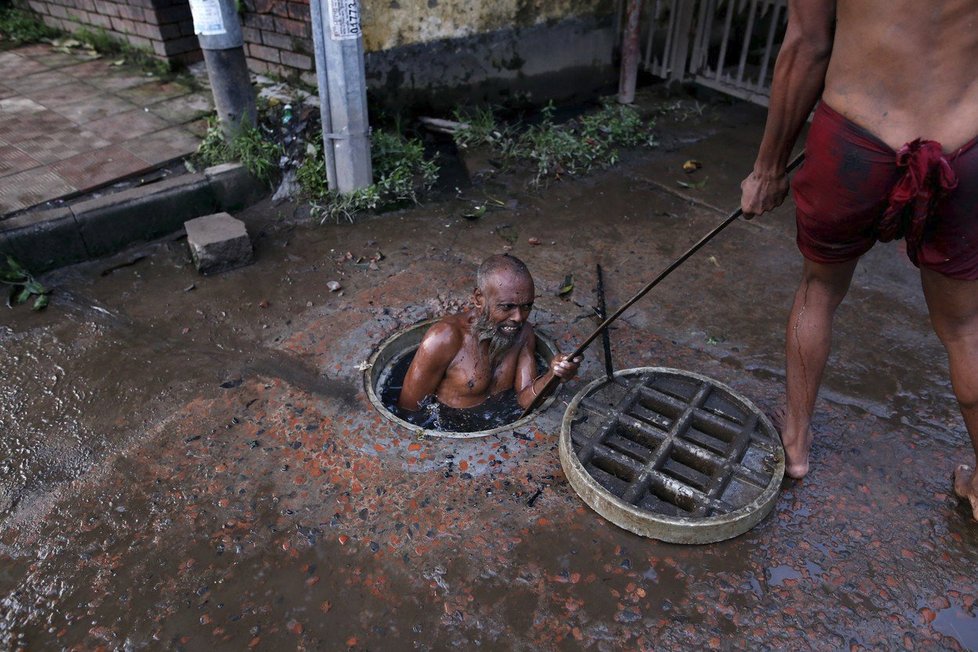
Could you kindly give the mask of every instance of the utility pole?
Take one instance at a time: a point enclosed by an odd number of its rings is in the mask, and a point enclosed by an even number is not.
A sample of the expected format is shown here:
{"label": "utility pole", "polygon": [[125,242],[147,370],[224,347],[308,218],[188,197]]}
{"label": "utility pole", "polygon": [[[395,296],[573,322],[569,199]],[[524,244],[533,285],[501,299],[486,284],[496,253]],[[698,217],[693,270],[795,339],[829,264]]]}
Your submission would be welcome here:
{"label": "utility pole", "polygon": [[310,0],[310,4],[328,185],[331,190],[345,194],[373,183],[371,163],[362,35],[358,0]]}
{"label": "utility pole", "polygon": [[622,38],[620,72],[618,99],[619,104],[633,104],[635,97],[639,59],[639,40],[640,32],[639,28],[642,3],[641,0],[628,0],[625,27]]}
{"label": "utility pole", "polygon": [[234,0],[190,0],[195,32],[198,37],[204,56],[216,109],[225,138],[231,139],[246,127],[255,127],[257,114],[254,91],[252,87],[243,48],[243,38]]}

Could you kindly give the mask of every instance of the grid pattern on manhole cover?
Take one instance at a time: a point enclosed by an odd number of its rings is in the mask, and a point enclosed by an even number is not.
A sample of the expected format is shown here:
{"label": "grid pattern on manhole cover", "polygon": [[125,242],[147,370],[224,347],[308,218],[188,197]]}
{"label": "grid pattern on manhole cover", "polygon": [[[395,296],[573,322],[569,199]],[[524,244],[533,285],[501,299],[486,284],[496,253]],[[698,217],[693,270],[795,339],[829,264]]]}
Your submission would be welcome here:
{"label": "grid pattern on manhole cover", "polygon": [[596,385],[594,391],[582,397],[571,420],[570,438],[574,454],[591,477],[614,497],[640,510],[667,517],[705,519],[728,514],[756,502],[775,482],[780,483],[783,461],[780,443],[768,422],[748,402],[710,379],[676,370],[655,370],[636,374],[620,373],[614,381]]}

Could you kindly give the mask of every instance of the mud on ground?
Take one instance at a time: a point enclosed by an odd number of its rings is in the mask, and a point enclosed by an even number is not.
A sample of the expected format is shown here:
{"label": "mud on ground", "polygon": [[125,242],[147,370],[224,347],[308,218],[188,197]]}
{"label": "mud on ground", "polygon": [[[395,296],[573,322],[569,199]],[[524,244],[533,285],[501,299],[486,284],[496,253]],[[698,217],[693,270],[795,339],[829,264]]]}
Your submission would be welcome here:
{"label": "mud on ground", "polygon": [[[736,206],[737,189],[759,137],[763,111],[739,104],[711,106],[695,123],[662,124],[665,149],[629,155],[619,168],[531,193],[513,178],[467,189],[464,195],[347,226],[296,221],[291,206],[259,205],[244,215],[256,245],[256,264],[215,277],[198,277],[181,240],[166,240],[44,277],[56,294],[44,313],[3,309],[0,330],[0,472],[0,647],[12,649],[486,649],[978,648],[975,606],[978,529],[950,492],[951,470],[971,455],[946,377],[944,353],[929,328],[917,277],[896,244],[875,249],[861,265],[837,320],[836,344],[818,409],[812,474],[801,483],[786,483],[773,513],[751,532],[725,543],[684,547],[638,538],[604,521],[576,498],[560,468],[555,443],[563,408],[575,391],[604,371],[597,347],[554,406],[526,428],[474,441],[420,439],[378,416],[365,397],[360,368],[378,342],[399,329],[465,302],[478,261],[509,246],[534,272],[539,294],[533,320],[566,350],[592,330],[596,263],[603,265],[611,308],[626,299]],[[767,218],[735,224],[638,304],[613,331],[615,367],[670,366],[715,377],[768,410],[781,400],[783,322],[800,267],[788,207]],[[517,204],[472,221],[461,217],[482,192]],[[685,158],[701,159],[709,183],[693,190],[677,185]],[[576,287],[567,298],[556,296],[569,273]]]}

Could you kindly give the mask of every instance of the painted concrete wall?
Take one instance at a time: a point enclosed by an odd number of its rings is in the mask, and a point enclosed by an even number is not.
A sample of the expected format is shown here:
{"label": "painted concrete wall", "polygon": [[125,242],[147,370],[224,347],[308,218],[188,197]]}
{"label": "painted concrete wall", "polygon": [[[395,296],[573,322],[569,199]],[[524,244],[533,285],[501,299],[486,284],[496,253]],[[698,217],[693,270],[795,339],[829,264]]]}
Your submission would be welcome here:
{"label": "painted concrete wall", "polygon": [[[472,101],[500,101],[518,95],[535,102],[587,93],[613,79],[612,56],[614,49],[614,0],[360,0],[368,83],[377,98],[393,106],[418,103],[436,105],[469,95]],[[36,11],[47,23],[69,31],[85,28],[106,30],[110,35],[155,52],[159,57],[189,62],[200,57],[189,21],[189,0],[132,0],[120,8],[120,0],[14,0],[18,6]],[[309,0],[241,0],[240,15],[249,67],[254,72],[299,79],[314,86],[315,78]]]}
{"label": "painted concrete wall", "polygon": [[369,51],[380,51],[397,47],[448,39],[455,39],[502,30],[525,28],[540,24],[574,18],[610,15],[613,10],[613,0],[542,0],[535,2],[528,0],[486,0],[470,2],[463,0],[361,0],[365,49]]}
{"label": "painted concrete wall", "polygon": [[422,105],[437,109],[463,103],[493,102],[540,103],[550,99],[561,100],[593,94],[597,89],[613,82],[617,74],[611,62],[615,47],[613,21],[615,8],[613,0],[506,0],[471,2],[460,0],[361,0],[368,87],[373,91],[372,104],[387,104],[393,108]]}

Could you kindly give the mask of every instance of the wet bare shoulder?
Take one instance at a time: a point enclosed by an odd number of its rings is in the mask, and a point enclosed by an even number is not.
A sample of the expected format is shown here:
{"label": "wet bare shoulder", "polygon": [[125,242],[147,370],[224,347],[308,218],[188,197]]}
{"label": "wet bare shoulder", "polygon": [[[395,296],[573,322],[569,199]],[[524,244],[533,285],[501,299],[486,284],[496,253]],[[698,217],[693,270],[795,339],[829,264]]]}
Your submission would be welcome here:
{"label": "wet bare shoulder", "polygon": [[422,339],[419,349],[427,354],[436,356],[447,355],[453,356],[461,348],[464,341],[465,327],[459,315],[451,315],[443,318],[430,327]]}

